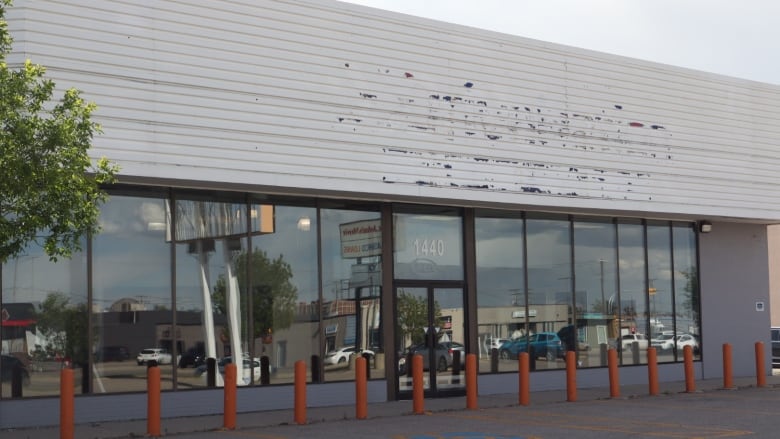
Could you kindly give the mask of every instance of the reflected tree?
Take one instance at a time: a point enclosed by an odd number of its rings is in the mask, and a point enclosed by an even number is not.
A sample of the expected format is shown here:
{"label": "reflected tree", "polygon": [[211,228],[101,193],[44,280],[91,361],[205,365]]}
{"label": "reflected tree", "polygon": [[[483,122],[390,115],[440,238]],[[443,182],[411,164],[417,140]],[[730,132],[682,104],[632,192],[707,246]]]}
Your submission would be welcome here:
{"label": "reflected tree", "polygon": [[[429,325],[427,310],[427,297],[419,297],[401,290],[398,294],[397,299],[397,324],[396,333],[410,337],[412,345],[420,344],[425,341],[425,332]],[[438,303],[435,303],[434,316],[435,321],[440,321],[441,313]]]}
{"label": "reflected tree", "polygon": [[71,359],[75,363],[86,363],[89,351],[88,338],[88,309],[85,303],[75,304],[70,303],[70,299],[65,293],[55,292],[47,295],[36,315],[37,330],[45,341],[43,347],[48,354],[53,356],[58,355]]}
{"label": "reflected tree", "polygon": [[698,325],[699,320],[700,300],[700,296],[698,282],[698,277],[696,269],[692,267],[689,270],[681,271],[682,276],[687,280],[683,290],[683,295],[684,299],[682,304],[682,308],[693,317],[694,322]]}
{"label": "reflected tree", "polygon": [[[297,289],[291,282],[293,275],[292,267],[281,255],[274,259],[270,258],[265,251],[256,249],[252,253],[242,252],[234,258],[233,262],[235,271],[237,275],[241,301],[241,310],[245,313],[247,309],[247,297],[244,293],[247,289],[247,264],[249,264],[250,273],[252,284],[252,310],[254,334],[253,338],[270,336],[274,330],[286,329],[290,327],[294,321],[296,304],[298,296]],[[220,275],[214,288],[212,295],[215,312],[224,314],[227,310],[226,302],[227,280],[224,275]],[[246,319],[242,318],[242,333],[246,333]]]}

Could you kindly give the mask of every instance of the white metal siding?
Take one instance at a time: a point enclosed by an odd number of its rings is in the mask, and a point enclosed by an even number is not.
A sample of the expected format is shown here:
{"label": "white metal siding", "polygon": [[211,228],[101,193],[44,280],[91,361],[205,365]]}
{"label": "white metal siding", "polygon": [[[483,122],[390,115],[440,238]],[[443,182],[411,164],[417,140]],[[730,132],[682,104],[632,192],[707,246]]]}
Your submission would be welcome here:
{"label": "white metal siding", "polygon": [[770,222],[780,220],[777,170],[780,164],[780,87],[635,60],[325,0],[243,1],[16,0],[9,16],[18,54],[48,67],[48,75],[62,87],[76,86],[100,106],[96,116],[105,130],[95,141],[94,156],[104,155],[121,164],[123,179],[198,181],[268,190],[346,194],[385,199],[438,199],[461,203],[638,212],[648,216],[737,218]]}

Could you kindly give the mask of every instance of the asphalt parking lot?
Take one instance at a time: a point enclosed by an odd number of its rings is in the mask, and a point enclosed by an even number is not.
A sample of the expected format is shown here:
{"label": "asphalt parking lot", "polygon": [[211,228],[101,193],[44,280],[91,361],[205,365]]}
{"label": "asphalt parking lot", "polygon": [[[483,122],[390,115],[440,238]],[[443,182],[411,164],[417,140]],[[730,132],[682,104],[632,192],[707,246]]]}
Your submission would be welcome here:
{"label": "asphalt parking lot", "polygon": [[[465,410],[465,397],[425,400],[425,414],[412,414],[412,401],[396,401],[369,405],[367,420],[356,420],[354,407],[326,407],[307,410],[306,425],[294,425],[292,410],[239,414],[236,430],[223,430],[221,416],[167,419],[162,420],[163,436],[199,439],[232,438],[288,439],[303,438],[473,439],[488,438],[500,439],[597,438],[776,438],[779,421],[776,407],[780,404],[780,376],[771,376],[764,387],[756,387],[755,378],[736,378],[732,389],[722,389],[722,380],[708,380],[697,382],[695,392],[684,393],[684,383],[662,383],[660,395],[648,396],[646,386],[632,386],[621,389],[621,398],[608,398],[608,390],[600,388],[578,390],[577,402],[565,402],[565,391],[533,392],[530,406],[518,406],[516,394],[480,396],[477,410]],[[134,438],[146,436],[146,423],[141,420],[76,426],[76,437],[102,439],[117,438]],[[0,431],[4,439],[28,438],[33,439],[58,437],[58,428],[42,428]]]}

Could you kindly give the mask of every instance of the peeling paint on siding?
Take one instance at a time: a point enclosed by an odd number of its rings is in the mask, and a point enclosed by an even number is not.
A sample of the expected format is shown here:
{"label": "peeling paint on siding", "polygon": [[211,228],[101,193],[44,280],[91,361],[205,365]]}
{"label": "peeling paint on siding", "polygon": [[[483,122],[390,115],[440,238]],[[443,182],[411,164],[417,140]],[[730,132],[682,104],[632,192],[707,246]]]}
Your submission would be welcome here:
{"label": "peeling paint on siding", "polygon": [[[405,183],[431,187],[447,187],[473,190],[510,191],[527,194],[593,198],[609,198],[606,194],[616,192],[616,187],[621,188],[624,194],[621,199],[651,199],[637,194],[632,187],[637,180],[647,180],[651,178],[648,173],[636,173],[620,168],[591,168],[554,161],[526,161],[507,158],[507,153],[519,158],[525,154],[538,155],[548,148],[561,149],[572,148],[585,154],[596,154],[593,159],[600,160],[607,154],[640,158],[646,160],[672,160],[671,147],[665,144],[663,138],[641,134],[641,130],[623,132],[620,127],[649,128],[656,131],[666,129],[663,125],[624,119],[603,109],[597,114],[581,111],[562,111],[544,108],[533,103],[499,103],[491,107],[488,99],[456,96],[435,92],[426,94],[430,102],[428,120],[447,124],[450,128],[446,130],[447,140],[465,139],[469,142],[478,141],[477,134],[482,134],[487,141],[482,148],[483,154],[475,156],[409,149],[383,148],[385,154],[408,157],[426,157],[432,159],[410,164],[411,169],[422,165],[417,179],[411,173],[382,176],[384,183]],[[515,181],[500,183],[474,183],[474,173],[490,175],[495,166],[507,166],[514,169]],[[405,125],[414,132],[439,137],[439,133],[434,125],[412,123]],[[559,187],[562,181],[569,181],[572,189],[578,185],[585,185],[579,190],[555,190],[544,187],[543,182],[555,182],[554,186]],[[408,112],[400,112],[406,120],[412,121],[419,118],[416,108],[410,108]],[[422,172],[422,168],[447,170],[444,174],[430,180],[429,171]],[[403,104],[413,105],[418,97],[412,96],[397,99]],[[340,117],[339,121],[359,121],[370,118],[367,113],[363,118]],[[376,99],[376,95],[362,92],[360,96],[366,99]],[[608,192],[603,186],[595,187],[591,181],[610,185]],[[623,105],[616,103],[611,111],[623,110]],[[475,84],[468,82],[463,86],[472,90]],[[578,139],[572,146],[565,140]],[[574,120],[577,125],[576,129],[569,128]],[[578,155],[578,164],[584,158]],[[530,180],[538,183],[530,186]],[[659,154],[665,148],[667,153]]]}

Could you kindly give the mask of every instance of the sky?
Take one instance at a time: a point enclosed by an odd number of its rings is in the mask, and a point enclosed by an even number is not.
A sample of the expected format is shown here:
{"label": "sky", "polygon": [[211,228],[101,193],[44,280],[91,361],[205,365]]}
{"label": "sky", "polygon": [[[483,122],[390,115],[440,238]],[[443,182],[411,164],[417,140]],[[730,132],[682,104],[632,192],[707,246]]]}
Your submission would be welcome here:
{"label": "sky", "polygon": [[618,55],[778,85],[780,81],[780,2],[775,0],[485,0],[474,1],[452,0],[341,0],[348,2],[448,22]]}

